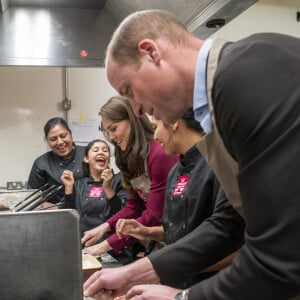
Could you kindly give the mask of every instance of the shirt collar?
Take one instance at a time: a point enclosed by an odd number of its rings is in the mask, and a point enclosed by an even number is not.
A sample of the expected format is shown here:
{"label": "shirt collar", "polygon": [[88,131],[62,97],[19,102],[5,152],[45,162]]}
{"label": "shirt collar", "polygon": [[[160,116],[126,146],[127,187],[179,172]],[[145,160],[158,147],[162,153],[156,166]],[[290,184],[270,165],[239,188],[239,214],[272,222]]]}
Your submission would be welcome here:
{"label": "shirt collar", "polygon": [[185,154],[181,154],[180,157],[180,162],[183,167],[189,166],[192,165],[192,168],[198,160],[202,155],[199,151],[196,145],[192,146]]}
{"label": "shirt collar", "polygon": [[212,45],[212,39],[207,39],[204,43],[200,49],[197,61],[196,69],[195,74],[194,98],[194,109],[197,109],[202,106],[207,104],[208,100],[207,101],[206,84],[206,73],[207,61],[208,55]]}

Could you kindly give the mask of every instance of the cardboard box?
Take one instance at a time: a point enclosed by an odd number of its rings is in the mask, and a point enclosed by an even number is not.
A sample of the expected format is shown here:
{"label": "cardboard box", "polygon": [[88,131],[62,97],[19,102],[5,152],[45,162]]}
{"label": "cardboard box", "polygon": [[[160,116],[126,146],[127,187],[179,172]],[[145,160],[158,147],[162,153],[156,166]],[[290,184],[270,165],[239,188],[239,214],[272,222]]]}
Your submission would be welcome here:
{"label": "cardboard box", "polygon": [[84,282],[95,272],[101,269],[102,265],[95,257],[89,254],[82,254],[82,264],[83,276],[83,280]]}

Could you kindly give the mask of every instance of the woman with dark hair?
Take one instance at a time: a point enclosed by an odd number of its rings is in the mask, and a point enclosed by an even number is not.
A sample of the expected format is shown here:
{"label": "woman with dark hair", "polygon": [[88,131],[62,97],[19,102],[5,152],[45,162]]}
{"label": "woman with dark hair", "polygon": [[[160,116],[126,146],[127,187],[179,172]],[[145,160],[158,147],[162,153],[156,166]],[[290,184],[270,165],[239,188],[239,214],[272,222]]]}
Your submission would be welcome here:
{"label": "woman with dark hair", "polygon": [[[44,126],[44,136],[51,150],[40,156],[35,160],[31,169],[27,186],[28,188],[37,189],[48,183],[50,187],[52,185],[61,185],[62,183],[60,178],[64,170],[69,170],[73,172],[75,179],[83,177],[81,165],[84,155],[84,146],[75,145],[73,141],[72,133],[67,123],[63,118],[55,117],[48,120]],[[49,200],[50,203],[43,203],[42,207],[61,208],[69,208],[69,204],[64,201],[64,192],[62,191]]]}
{"label": "woman with dark hair", "polygon": [[122,180],[123,186],[130,194],[130,195],[125,207],[103,224],[90,231],[86,232],[82,239],[82,243],[89,246],[95,243],[107,232],[113,233],[110,237],[104,241],[93,246],[85,248],[83,252],[95,255],[100,255],[112,249],[117,253],[133,242],[133,238],[126,236],[121,239],[115,234],[116,224],[120,218],[134,218],[146,226],[154,226],[161,225],[166,181],[170,168],[178,161],[178,155],[169,156],[165,154],[163,149],[160,144],[153,137],[154,129],[148,117],[144,115],[138,118],[135,116],[128,99],[121,96],[114,96],[101,109],[99,114],[101,117],[101,126],[108,139],[115,145],[115,155],[116,163],[122,174]]}
{"label": "woman with dark hair", "polygon": [[122,187],[120,173],[114,174],[113,169],[109,167],[110,161],[110,150],[109,146],[105,141],[97,139],[90,142],[86,147],[82,166],[84,177],[75,181],[73,175],[73,171],[65,170],[62,175],[61,179],[65,187],[65,200],[72,204],[80,212],[80,221],[82,234],[86,231],[94,228],[103,223],[122,208],[125,204],[127,199],[127,193]]}
{"label": "woman with dark hair", "polygon": [[[227,216],[235,223],[235,228],[231,229],[221,224],[218,225],[224,234],[228,235],[228,248],[224,248],[223,255],[224,259],[217,264],[201,272],[196,272],[184,281],[180,281],[177,287],[186,288],[199,281],[207,278],[213,275],[219,270],[230,264],[235,252],[243,243],[244,222],[242,218],[231,205],[221,189],[218,181],[202,155],[197,148],[197,144],[204,135],[204,131],[198,122],[194,118],[194,114],[193,109],[188,109],[182,117],[172,124],[164,124],[162,121],[153,119],[152,122],[155,127],[154,137],[161,143],[165,150],[166,154],[180,154],[180,160],[171,170],[168,176],[162,222],[162,226],[157,226],[153,227],[145,226],[136,220],[132,219],[119,219],[117,229],[118,236],[129,235],[143,241],[146,243],[153,240],[170,244],[174,243],[188,234],[204,222],[218,223],[218,211],[222,210],[226,210]],[[228,252],[232,254],[228,256]]]}

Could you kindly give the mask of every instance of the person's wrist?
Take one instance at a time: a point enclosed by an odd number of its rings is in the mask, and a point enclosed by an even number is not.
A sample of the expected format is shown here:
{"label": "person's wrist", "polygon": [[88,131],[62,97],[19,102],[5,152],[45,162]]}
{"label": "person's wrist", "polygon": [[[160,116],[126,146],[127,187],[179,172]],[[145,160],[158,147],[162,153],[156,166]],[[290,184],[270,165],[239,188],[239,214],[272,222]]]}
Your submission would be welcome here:
{"label": "person's wrist", "polygon": [[153,231],[152,227],[145,227],[144,230],[143,234],[145,237],[145,238],[149,240],[153,233]]}
{"label": "person's wrist", "polygon": [[176,294],[174,298],[174,300],[188,300],[188,298],[189,290],[187,289],[185,290],[183,290]]}
{"label": "person's wrist", "polygon": [[103,243],[103,247],[102,247],[104,252],[107,252],[113,249],[109,243],[108,240],[106,240],[101,243]]}
{"label": "person's wrist", "polygon": [[65,194],[68,195],[72,194],[73,189],[73,185],[71,186],[65,186]]}
{"label": "person's wrist", "polygon": [[103,223],[102,225],[99,225],[103,228],[104,232],[104,233],[110,231],[111,231],[111,227],[109,223],[107,222]]}

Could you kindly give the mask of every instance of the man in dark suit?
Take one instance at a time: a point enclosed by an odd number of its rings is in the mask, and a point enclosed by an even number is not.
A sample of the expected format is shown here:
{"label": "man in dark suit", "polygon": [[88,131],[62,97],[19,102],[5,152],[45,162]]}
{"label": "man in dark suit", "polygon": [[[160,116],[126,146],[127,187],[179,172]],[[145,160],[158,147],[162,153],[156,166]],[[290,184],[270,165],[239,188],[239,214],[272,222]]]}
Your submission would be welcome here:
{"label": "man in dark suit", "polygon": [[[246,225],[245,243],[231,265],[213,277],[183,291],[161,285],[139,285],[130,289],[126,296],[142,295],[144,299],[166,299],[279,300],[289,299],[300,293],[300,198],[299,174],[300,167],[300,40],[289,36],[276,34],[257,34],[236,42],[223,45],[213,79],[212,90],[208,90],[205,82],[211,66],[207,61],[214,42],[210,40],[202,41],[188,32],[183,24],[168,13],[153,10],[134,13],[125,19],[115,32],[108,47],[106,64],[108,78],[112,86],[121,94],[128,97],[137,115],[145,112],[169,124],[178,119],[188,107],[193,106],[195,116],[207,133],[217,130],[231,158],[238,166],[236,177],[241,198]],[[119,294],[136,284],[161,281],[173,286],[176,278],[183,278],[195,268],[205,267],[203,262],[211,254],[199,252],[196,230],[178,242],[135,263],[117,270],[103,270],[93,276],[84,286],[86,295]],[[207,97],[211,93],[211,104]]]}

